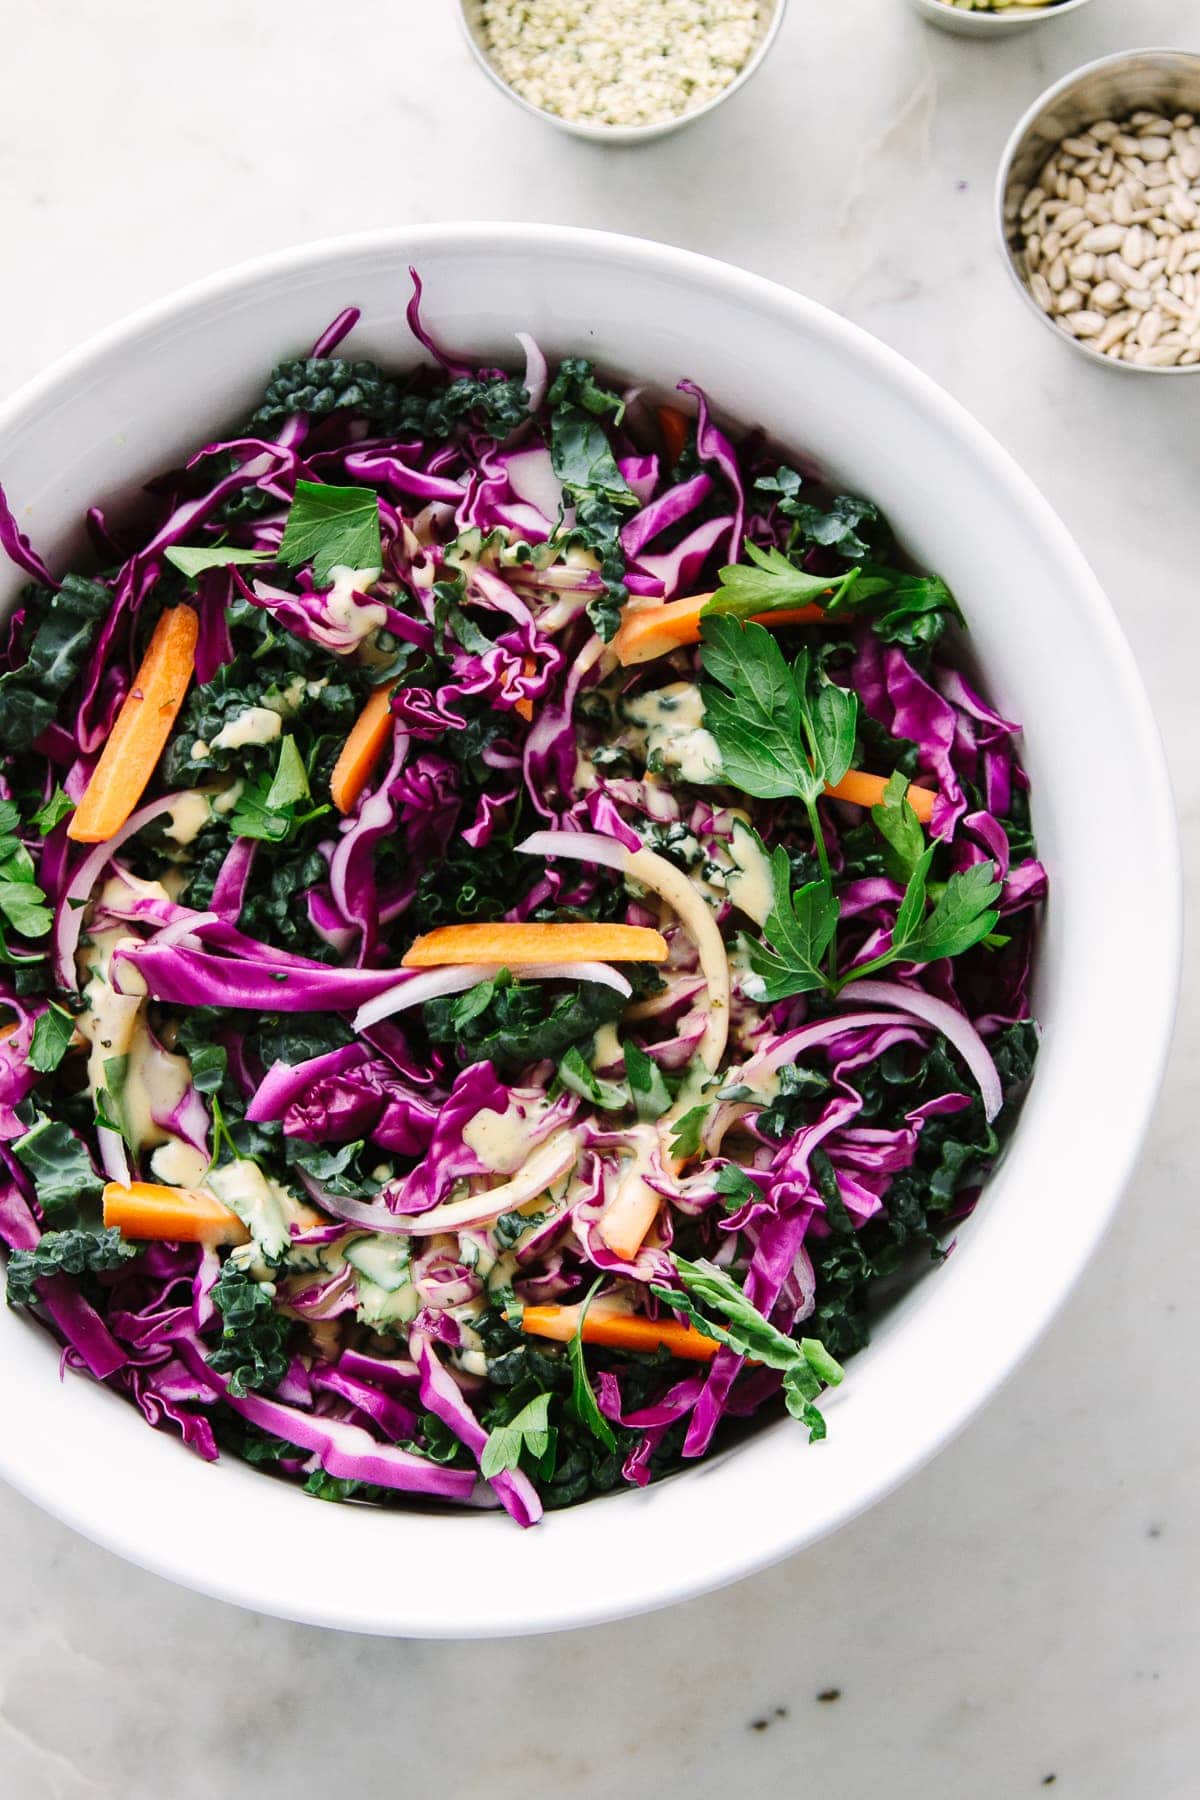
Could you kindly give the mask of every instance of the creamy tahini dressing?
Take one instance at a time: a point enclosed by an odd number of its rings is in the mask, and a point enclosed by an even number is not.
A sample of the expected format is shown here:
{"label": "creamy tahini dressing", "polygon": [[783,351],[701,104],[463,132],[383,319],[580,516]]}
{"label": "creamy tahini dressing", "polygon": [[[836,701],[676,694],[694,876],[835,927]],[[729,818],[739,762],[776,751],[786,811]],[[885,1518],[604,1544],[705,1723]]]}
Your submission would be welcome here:
{"label": "creamy tahini dressing", "polygon": [[735,866],[726,872],[725,883],[728,895],[733,904],[760,926],[764,926],[774,904],[773,889],[770,861],[763,847],[749,827],[735,820],[729,850]]}
{"label": "creamy tahini dressing", "polygon": [[282,720],[279,712],[265,706],[255,706],[242,710],[226,723],[211,741],[211,749],[233,749],[265,745],[279,738],[282,732]]}
{"label": "creamy tahini dressing", "polygon": [[290,1246],[292,1223],[302,1228],[313,1223],[318,1216],[262,1170],[258,1164],[249,1159],[238,1159],[208,1172],[205,1185],[239,1217],[250,1233],[256,1249],[265,1257],[274,1260]]}
{"label": "creamy tahini dressing", "polygon": [[209,821],[211,810],[209,796],[196,790],[188,790],[180,793],[169,814],[170,824],[164,828],[164,834],[183,847],[192,843]]}
{"label": "creamy tahini dressing", "polygon": [[323,597],[324,608],[332,623],[358,642],[387,623],[387,609],[380,603],[355,599],[356,593],[365,593],[380,578],[381,570],[377,568],[355,570],[339,564],[330,569],[331,588]]}
{"label": "creamy tahini dressing", "polygon": [[[80,966],[89,975],[83,990],[88,1007],[76,1023],[90,1046],[86,1076],[95,1105],[102,1089],[108,1096],[108,1109],[117,1111],[128,1138],[137,1150],[155,1149],[154,1172],[175,1185],[195,1186],[205,1173],[207,1158],[156,1121],[169,1115],[180,1105],[192,1085],[189,1060],[166,1049],[152,1038],[144,1017],[145,995],[116,993],[107,975],[112,952],[119,943],[131,940],[124,925],[92,932],[91,942],[80,951]],[[126,1059],[119,1093],[113,1094],[105,1065],[115,1059]]]}
{"label": "creamy tahini dressing", "polygon": [[530,1146],[529,1140],[530,1118],[528,1109],[515,1103],[501,1113],[489,1108],[482,1108],[463,1128],[462,1139],[489,1171],[500,1174],[511,1175],[521,1168],[529,1156]]}
{"label": "creamy tahini dressing", "polygon": [[639,731],[646,760],[657,759],[664,768],[674,770],[685,781],[703,785],[719,781],[722,771],[719,749],[712,735],[704,726],[704,705],[699,689],[692,683],[677,682],[624,701],[624,714]]}

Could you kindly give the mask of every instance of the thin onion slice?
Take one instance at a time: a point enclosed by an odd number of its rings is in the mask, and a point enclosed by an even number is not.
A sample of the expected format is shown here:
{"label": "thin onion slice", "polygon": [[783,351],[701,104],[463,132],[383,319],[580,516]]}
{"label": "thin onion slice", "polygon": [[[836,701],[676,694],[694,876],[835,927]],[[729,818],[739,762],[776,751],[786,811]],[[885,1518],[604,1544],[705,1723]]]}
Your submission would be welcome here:
{"label": "thin onion slice", "polygon": [[642,848],[630,849],[614,837],[600,833],[546,830],[533,833],[516,847],[519,852],[544,857],[559,856],[614,868],[653,892],[674,910],[697,947],[701,968],[708,986],[708,1009],[704,1033],[698,1045],[699,1058],[709,1070],[716,1070],[724,1053],[728,1031],[731,987],[728,960],[721,934],[710,909],[685,875],[657,853]]}
{"label": "thin onion slice", "polygon": [[483,965],[465,968],[460,965],[451,966],[420,972],[398,982],[360,1007],[353,1020],[353,1028],[359,1033],[396,1013],[441,996],[464,991],[499,974],[499,965]]}
{"label": "thin onion slice", "polygon": [[191,913],[164,926],[153,935],[152,941],[156,947],[162,948],[177,944],[184,944],[191,948],[202,948],[199,938],[189,943],[193,935],[203,927],[223,922],[217,912]]}
{"label": "thin onion slice", "polygon": [[93,848],[80,862],[65,887],[57,905],[54,926],[54,954],[56,977],[61,988],[68,993],[76,990],[75,956],[82,930],[84,907],[103,869],[118,849],[148,823],[177,806],[182,795],[178,792],[163,796],[137,810],[111,838]]}
{"label": "thin onion slice", "polygon": [[[499,974],[503,965],[451,965],[415,974],[363,1005],[355,1016],[354,1029],[362,1031],[397,1012],[443,995],[464,991]],[[619,971],[605,963],[523,965],[512,971],[518,980],[576,980],[610,987],[627,999],[632,993],[631,985]]]}
{"label": "thin onion slice", "polygon": [[1003,1104],[1003,1090],[995,1064],[983,1040],[965,1015],[947,1003],[920,990],[897,983],[867,979],[851,983],[842,990],[841,998],[897,1008],[937,1029],[958,1051],[979,1086],[988,1123],[997,1116]]}
{"label": "thin onion slice", "polygon": [[541,1145],[513,1177],[501,1185],[457,1201],[445,1203],[418,1215],[392,1215],[392,1229],[416,1236],[428,1236],[444,1231],[456,1231],[471,1226],[489,1224],[503,1213],[516,1210],[539,1196],[574,1167],[581,1148],[573,1131],[563,1129]]}

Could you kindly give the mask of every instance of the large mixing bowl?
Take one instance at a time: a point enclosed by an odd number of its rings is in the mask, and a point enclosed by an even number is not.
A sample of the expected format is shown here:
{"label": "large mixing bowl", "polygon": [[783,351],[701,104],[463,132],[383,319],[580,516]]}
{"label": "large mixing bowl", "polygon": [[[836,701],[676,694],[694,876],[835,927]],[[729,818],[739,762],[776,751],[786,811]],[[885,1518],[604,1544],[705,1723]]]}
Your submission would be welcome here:
{"label": "large mixing bowl", "polygon": [[[105,334],[0,407],[0,475],[23,526],[54,565],[77,552],[77,523],[92,500],[112,502],[247,411],[275,360],[302,350],[346,303],[365,309],[350,351],[403,365],[415,358],[404,320],[410,262],[424,276],[427,321],[445,344],[519,363],[513,332],[532,331],[551,352],[582,351],[609,369],[667,389],[685,374],[703,385],[722,414],[818,456],[837,480],[881,502],[917,561],[944,574],[971,618],[975,656],[1002,711],[1025,722],[1037,837],[1052,880],[1034,1000],[1046,1034],[1036,1076],[1010,1150],[948,1262],[920,1279],[884,1320],[828,1408],[829,1440],[817,1448],[786,1418],[682,1476],[556,1514],[524,1534],[503,1514],[381,1511],[322,1503],[231,1458],[207,1466],[119,1397],[74,1374],[60,1382],[58,1348],[25,1314],[0,1307],[0,1474],[74,1528],[136,1562],[208,1593],[292,1618],[381,1633],[442,1636],[517,1633],[583,1624],[656,1606],[729,1581],[816,1540],[879,1499],[939,1449],[1001,1384],[1057,1311],[1102,1234],[1137,1155],[1163,1069],[1175,1001],[1180,925],[1176,825],[1159,739],[1131,654],[1100,588],[1065,529],[1020,469],[958,405],[890,350],[824,309],[756,276],[658,244],[573,230],[487,224],[396,231],[291,251],[202,283]],[[1113,854],[1114,820],[1136,834],[1136,853]],[[10,601],[19,581],[4,569],[0,601]]]}

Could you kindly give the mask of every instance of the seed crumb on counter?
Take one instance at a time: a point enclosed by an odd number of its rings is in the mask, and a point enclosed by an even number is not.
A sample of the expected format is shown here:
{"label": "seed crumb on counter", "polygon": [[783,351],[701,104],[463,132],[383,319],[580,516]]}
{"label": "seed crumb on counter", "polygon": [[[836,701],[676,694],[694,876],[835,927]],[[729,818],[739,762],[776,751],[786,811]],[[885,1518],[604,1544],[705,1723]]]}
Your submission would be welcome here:
{"label": "seed crumb on counter", "polygon": [[497,72],[522,97],[543,110],[572,122],[628,126],[664,124],[713,100],[736,78],[754,50],[759,0],[484,0],[481,11],[489,52]]}
{"label": "seed crumb on counter", "polygon": [[1007,219],[1017,265],[1038,305],[1058,326],[1108,358],[1145,367],[1191,366],[1200,363],[1200,127],[1190,112],[1170,116],[1143,109],[1121,122],[1105,119],[1064,138],[1045,163],[1031,190],[1009,197]]}

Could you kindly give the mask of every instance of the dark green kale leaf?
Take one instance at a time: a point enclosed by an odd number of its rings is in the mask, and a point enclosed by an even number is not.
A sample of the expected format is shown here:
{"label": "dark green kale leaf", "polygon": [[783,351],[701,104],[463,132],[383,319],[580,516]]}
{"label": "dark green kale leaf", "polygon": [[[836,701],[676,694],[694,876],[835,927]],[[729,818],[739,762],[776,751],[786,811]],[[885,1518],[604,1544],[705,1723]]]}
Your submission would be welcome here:
{"label": "dark green kale leaf", "polygon": [[832,551],[849,562],[863,562],[872,551],[886,550],[891,545],[891,534],[877,507],[871,502],[856,496],[841,493],[824,505],[811,502],[802,495],[806,489],[802,477],[793,469],[781,465],[774,475],[760,477],[755,484],[755,492],[768,500],[775,499],[779,514],[793,524],[788,544],[789,554],[818,547]]}
{"label": "dark green kale leaf", "polygon": [[57,1228],[75,1228],[98,1219],[98,1207],[103,1185],[81,1140],[65,1122],[39,1113],[32,1128],[12,1145],[14,1153],[33,1178],[38,1203],[48,1223]]}
{"label": "dark green kale leaf", "polygon": [[563,549],[577,547],[592,550],[599,559],[604,592],[588,603],[587,614],[598,633],[607,642],[614,636],[628,591],[625,581],[626,565],[619,538],[620,529],[636,499],[622,475],[603,421],[608,418],[619,425],[625,406],[619,395],[597,384],[590,364],[581,358],[563,361],[546,397],[550,413],[550,446],[553,468],[576,506],[574,526],[555,535],[554,543]]}
{"label": "dark green kale leaf", "polygon": [[126,1243],[114,1227],[98,1232],[81,1229],[47,1231],[34,1248],[10,1252],[7,1267],[7,1300],[10,1305],[28,1305],[35,1297],[35,1285],[39,1280],[61,1274],[77,1277],[114,1271],[140,1254],[140,1247]]}
{"label": "dark green kale leaf", "polygon": [[464,995],[439,998],[425,1003],[422,1014],[431,1043],[454,1046],[460,1065],[489,1060],[502,1078],[511,1078],[532,1063],[546,1059],[558,1062],[570,1046],[588,1043],[602,1024],[618,1019],[627,1002],[612,989],[589,983],[556,984],[552,999],[548,983],[515,982],[506,970],[489,982],[478,984]]}
{"label": "dark green kale leaf", "polygon": [[223,1320],[222,1343],[207,1359],[214,1370],[228,1376],[230,1391],[236,1396],[244,1396],[248,1391],[273,1391],[286,1373],[291,1322],[276,1311],[272,1295],[249,1274],[227,1259],[211,1294]]}
{"label": "dark green kale leaf", "polygon": [[65,577],[57,593],[34,585],[24,589],[26,661],[0,677],[0,745],[11,751],[26,751],[57,716],[57,703],[83,669],[101,623],[112,603],[112,594],[100,584],[72,574]]}
{"label": "dark green kale leaf", "polygon": [[325,419],[340,411],[362,419],[378,432],[391,433],[398,424],[401,401],[400,388],[373,361],[348,361],[334,357],[311,357],[283,361],[273,372],[262,401],[248,422],[251,433],[272,435],[277,426],[294,413],[304,413],[313,421]]}

